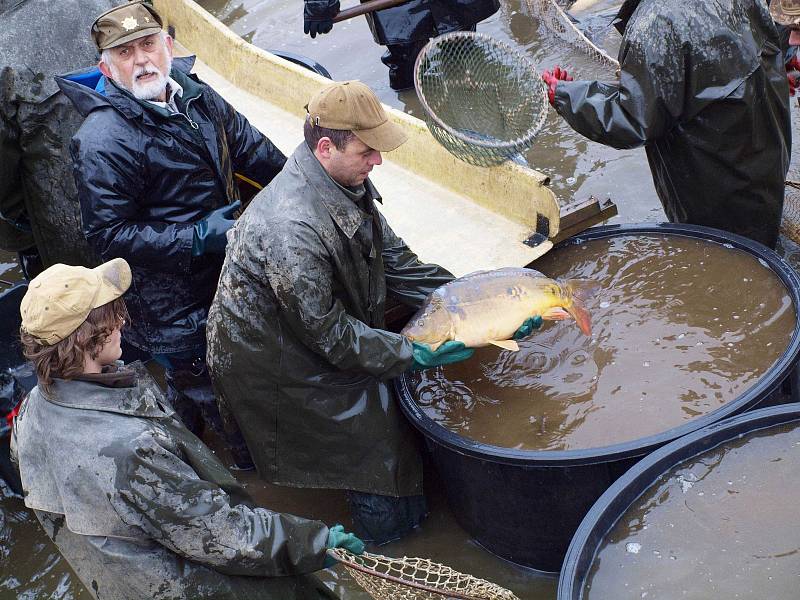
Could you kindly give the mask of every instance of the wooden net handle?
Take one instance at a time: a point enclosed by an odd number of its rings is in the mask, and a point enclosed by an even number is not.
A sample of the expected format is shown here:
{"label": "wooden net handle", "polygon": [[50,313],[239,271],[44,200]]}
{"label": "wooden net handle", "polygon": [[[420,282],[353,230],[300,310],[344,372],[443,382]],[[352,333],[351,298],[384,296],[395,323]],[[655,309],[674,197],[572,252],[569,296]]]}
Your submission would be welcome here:
{"label": "wooden net handle", "polygon": [[370,0],[357,6],[340,11],[333,19],[333,22],[336,23],[365,14],[380,10],[397,6],[407,2],[410,0]]}

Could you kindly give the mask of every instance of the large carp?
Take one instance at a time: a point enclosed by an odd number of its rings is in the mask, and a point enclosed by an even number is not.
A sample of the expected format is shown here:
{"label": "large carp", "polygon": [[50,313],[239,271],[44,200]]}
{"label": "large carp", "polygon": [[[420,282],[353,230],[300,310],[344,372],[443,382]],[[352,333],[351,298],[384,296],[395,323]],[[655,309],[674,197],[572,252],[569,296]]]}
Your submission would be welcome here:
{"label": "large carp", "polygon": [[594,292],[596,284],[582,280],[555,281],[532,269],[510,267],[489,271],[478,271],[452,281],[436,289],[401,333],[413,341],[429,344],[434,351],[447,340],[461,341],[468,347],[480,347],[492,344],[510,350],[519,350],[516,342],[510,339],[527,318],[539,316],[547,320],[562,320],[571,316],[585,335],[591,334],[590,316],[583,305],[583,300]]}

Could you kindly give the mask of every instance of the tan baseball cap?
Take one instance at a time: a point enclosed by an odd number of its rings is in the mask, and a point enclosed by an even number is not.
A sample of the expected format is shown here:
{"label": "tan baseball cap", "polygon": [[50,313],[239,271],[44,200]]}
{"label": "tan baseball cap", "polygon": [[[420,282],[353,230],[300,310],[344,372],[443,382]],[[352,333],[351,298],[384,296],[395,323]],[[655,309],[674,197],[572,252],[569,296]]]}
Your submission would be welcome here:
{"label": "tan baseball cap", "polygon": [[58,343],[75,331],[86,319],[90,311],[106,304],[122,296],[131,284],[131,272],[128,264],[123,258],[115,258],[93,269],[62,264],[53,265],[31,280],[26,293],[21,302],[22,327],[42,344],[51,345]]}
{"label": "tan baseball cap", "polygon": [[800,0],[771,0],[769,9],[773,20],[784,26],[800,25]]}
{"label": "tan baseball cap", "polygon": [[96,47],[101,51],[121,45],[136,39],[161,32],[163,23],[162,18],[152,6],[141,0],[120,5],[105,12],[96,18],[91,28],[91,34]]}
{"label": "tan baseball cap", "polygon": [[408,140],[407,136],[398,125],[390,121],[381,103],[371,88],[358,80],[331,83],[318,92],[306,106],[313,125],[339,130],[350,130],[366,145],[381,152],[387,152],[395,149]]}

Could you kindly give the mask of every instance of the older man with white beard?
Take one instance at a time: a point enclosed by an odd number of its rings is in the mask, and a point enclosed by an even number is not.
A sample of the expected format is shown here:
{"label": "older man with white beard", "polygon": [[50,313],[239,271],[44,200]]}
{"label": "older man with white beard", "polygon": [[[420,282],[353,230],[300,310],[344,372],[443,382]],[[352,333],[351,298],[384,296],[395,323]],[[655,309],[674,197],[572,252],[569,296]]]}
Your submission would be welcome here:
{"label": "older man with white beard", "polygon": [[[189,72],[194,59],[172,58],[173,40],[162,30],[162,19],[151,5],[141,1],[121,5],[97,17],[90,33],[101,55],[99,70],[87,70],[56,79],[61,88],[86,118],[70,145],[85,234],[103,262],[120,256],[130,264],[134,280],[126,299],[132,322],[125,339],[150,354],[166,368],[168,396],[187,427],[198,435],[206,425],[222,433],[222,422],[205,365],[207,312],[213,298],[224,255],[226,236],[240,202],[234,172],[265,186],[281,170],[286,156],[213,90]],[[227,437],[239,467],[252,467],[245,444],[234,423],[226,423]]]}

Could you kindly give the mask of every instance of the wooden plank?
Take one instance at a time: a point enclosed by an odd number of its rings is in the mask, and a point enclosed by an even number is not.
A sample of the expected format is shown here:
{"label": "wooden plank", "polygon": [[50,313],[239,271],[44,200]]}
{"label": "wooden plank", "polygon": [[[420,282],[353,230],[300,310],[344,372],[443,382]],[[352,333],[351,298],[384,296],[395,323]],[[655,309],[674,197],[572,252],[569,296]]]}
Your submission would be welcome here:
{"label": "wooden plank", "polygon": [[556,244],[585,230],[609,219],[618,214],[617,206],[611,199],[599,200],[592,196],[585,202],[567,205],[562,210],[560,220],[560,232],[551,240]]}

